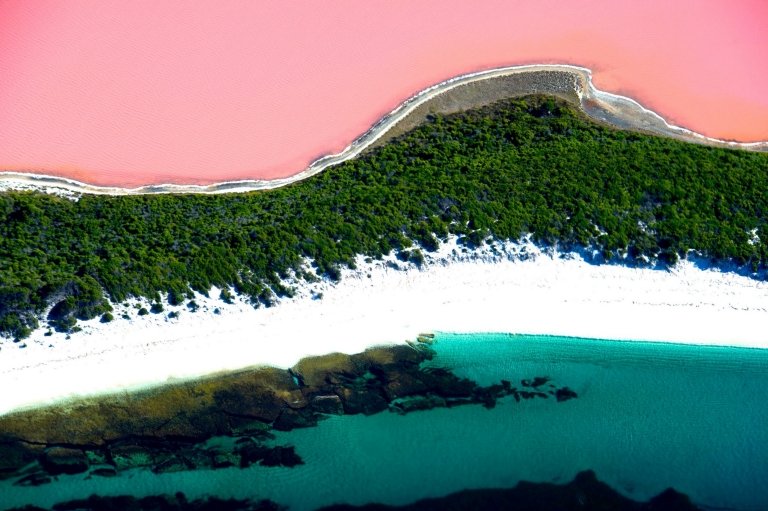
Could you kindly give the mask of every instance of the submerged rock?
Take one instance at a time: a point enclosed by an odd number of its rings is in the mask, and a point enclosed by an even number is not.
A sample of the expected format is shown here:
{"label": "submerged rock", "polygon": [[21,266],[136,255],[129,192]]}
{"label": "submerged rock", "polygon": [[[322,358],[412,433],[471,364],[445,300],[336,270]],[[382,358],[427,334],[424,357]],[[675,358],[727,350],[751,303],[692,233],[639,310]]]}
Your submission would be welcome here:
{"label": "submerged rock", "polygon": [[122,470],[139,467],[148,466],[153,465],[153,457],[151,449],[136,445],[126,445],[115,447],[110,449],[111,459],[117,470]]}
{"label": "submerged rock", "polygon": [[59,447],[53,447],[44,454],[41,460],[41,464],[48,474],[53,475],[82,473],[88,470],[90,466],[90,462],[82,450]]}
{"label": "submerged rock", "polygon": [[34,487],[49,483],[53,480],[50,477],[44,473],[36,472],[23,477],[14,483],[15,486],[32,486]]}
{"label": "submerged rock", "polygon": [[556,390],[555,394],[557,402],[563,402],[568,400],[573,399],[578,397],[577,393],[573,391],[567,387],[565,387]]}
{"label": "submerged rock", "polygon": [[99,468],[91,471],[90,475],[102,477],[113,477],[117,476],[117,471],[113,468]]}
{"label": "submerged rock", "polygon": [[312,397],[310,402],[312,409],[319,413],[327,414],[340,415],[344,413],[343,405],[339,396],[334,394],[332,395],[319,395]]}
{"label": "submerged rock", "polygon": [[429,410],[438,407],[446,407],[447,403],[446,400],[438,396],[433,396],[421,397],[422,396],[408,399],[395,404],[395,407],[403,413],[407,413],[415,411]]}
{"label": "submerged rock", "polygon": [[467,397],[471,396],[477,385],[470,380],[459,378],[452,374],[449,370],[440,368],[430,368],[427,370],[419,372],[418,377],[430,390],[444,397]]}
{"label": "submerged rock", "polygon": [[240,457],[240,467],[245,468],[257,462],[263,466],[270,467],[283,466],[291,468],[304,463],[300,456],[296,454],[294,446],[278,446],[270,448],[253,443],[247,443],[242,445],[238,453]]}
{"label": "submerged rock", "polygon": [[241,444],[236,452],[240,458],[240,468],[246,468],[252,464],[261,461],[266,455],[269,450],[267,447],[256,444],[253,441]]}
{"label": "submerged rock", "polygon": [[269,424],[256,419],[239,417],[235,416],[230,416],[228,418],[232,434],[237,436],[244,435],[257,435],[268,431],[271,429]]}
{"label": "submerged rock", "polygon": [[109,463],[109,457],[107,452],[99,449],[95,450],[86,450],[85,454],[88,460],[91,465],[104,465]]}
{"label": "submerged rock", "polygon": [[235,466],[239,466],[241,461],[241,457],[234,453],[218,453],[213,456],[213,468],[217,469],[222,468],[226,468]]}
{"label": "submerged rock", "polygon": [[311,427],[316,426],[318,422],[318,416],[311,410],[303,410],[285,409],[273,424],[273,429],[280,431],[289,431],[293,429]]}
{"label": "submerged rock", "polygon": [[634,501],[621,495],[617,491],[598,480],[593,471],[586,471],[578,474],[572,482],[562,485],[522,482],[512,489],[485,489],[465,490],[442,497],[422,500],[412,504],[401,506],[390,506],[378,504],[370,504],[359,506],[341,504],[325,507],[318,511],[351,511],[355,510],[376,511],[517,511],[699,511],[688,497],[672,489],[667,490],[658,496],[645,503]]}
{"label": "submerged rock", "polygon": [[551,381],[551,378],[547,377],[536,377],[531,380],[527,379],[520,380],[523,387],[530,387],[537,388]]}
{"label": "submerged rock", "polygon": [[407,374],[399,374],[394,377],[393,381],[391,381],[383,388],[389,400],[393,400],[412,395],[426,392],[428,389],[427,385],[422,381],[411,375],[406,373]]}
{"label": "submerged rock", "polygon": [[45,446],[28,444],[29,443],[18,441],[12,441],[4,444],[0,444],[0,479],[2,479],[4,474],[12,476],[13,472],[22,468],[36,460],[45,448]]}
{"label": "submerged rock", "polygon": [[152,469],[153,472],[157,474],[176,472],[188,470],[189,466],[181,459],[177,457],[173,456],[161,461],[156,465]]}
{"label": "submerged rock", "polygon": [[266,453],[260,464],[267,467],[282,466],[291,468],[299,465],[303,465],[304,461],[295,453],[295,449],[293,446],[287,447],[282,447],[278,446],[271,449]]}
{"label": "submerged rock", "polygon": [[[172,496],[168,495],[162,495],[139,498],[131,496],[109,496],[105,497],[94,495],[88,498],[59,503],[54,506],[55,511],[286,511],[286,508],[268,500],[255,501],[248,499],[243,500],[229,499],[225,500],[213,497],[188,501],[184,494],[180,492]],[[16,508],[9,511],[50,511],[52,510],[31,506]]]}
{"label": "submerged rock", "polygon": [[344,413],[349,415],[360,414],[371,415],[388,409],[389,405],[388,401],[375,389],[366,388],[358,389],[344,387],[335,389],[343,404]]}
{"label": "submerged rock", "polygon": [[[157,473],[238,466],[245,467],[257,462],[267,466],[292,466],[302,461],[290,447],[267,447],[261,443],[275,437],[269,431],[284,431],[315,426],[330,414],[375,414],[388,410],[405,413],[477,403],[492,409],[499,399],[512,395],[517,400],[549,396],[538,389],[550,380],[544,376],[521,381],[529,389],[519,392],[507,379],[485,388],[468,379],[458,377],[447,368],[422,366],[436,354],[425,350],[432,337],[424,335],[416,349],[406,345],[372,348],[352,356],[338,353],[303,359],[290,370],[264,368],[164,387],[159,390],[92,398],[63,406],[52,406],[0,417],[0,477],[20,477],[22,468],[38,459],[49,475],[86,472],[91,465],[101,466],[110,465],[117,471],[146,466]],[[230,452],[214,451],[205,446],[208,440],[217,436],[244,437],[228,448]],[[576,398],[576,393],[566,387],[551,392],[561,401]]]}

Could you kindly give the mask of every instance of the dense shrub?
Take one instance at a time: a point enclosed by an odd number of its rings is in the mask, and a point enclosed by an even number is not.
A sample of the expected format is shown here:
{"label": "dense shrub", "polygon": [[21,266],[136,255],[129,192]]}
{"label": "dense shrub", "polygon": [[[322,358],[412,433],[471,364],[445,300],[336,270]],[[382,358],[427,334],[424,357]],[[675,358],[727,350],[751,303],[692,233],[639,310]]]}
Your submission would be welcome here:
{"label": "dense shrub", "polygon": [[222,195],[84,196],[77,201],[31,192],[0,192],[0,333],[21,338],[32,330],[49,303],[54,305],[49,321],[67,329],[72,321],[104,314],[109,307],[102,290],[115,302],[141,296],[157,302],[164,292],[173,305],[191,297],[191,289],[207,294],[212,285],[224,289],[230,286],[257,305],[273,305],[276,297],[293,293],[281,282],[291,274],[307,279],[317,278],[302,267],[303,261],[311,260],[316,274],[339,280],[342,266],[352,266],[357,253],[375,259],[394,250],[411,258],[420,250],[435,250],[450,232],[471,248],[491,238],[516,240],[529,233],[539,244],[592,245],[607,257],[674,262],[692,248],[718,261],[731,261],[755,270],[765,267],[768,205],[768,155],[695,145],[597,126],[557,100],[534,98],[510,101],[432,121],[356,160],[346,162],[303,181],[272,191]]}
{"label": "dense shrub", "polygon": [[228,288],[224,287],[220,292],[220,299],[226,303],[231,304],[233,303],[233,299],[234,297]]}

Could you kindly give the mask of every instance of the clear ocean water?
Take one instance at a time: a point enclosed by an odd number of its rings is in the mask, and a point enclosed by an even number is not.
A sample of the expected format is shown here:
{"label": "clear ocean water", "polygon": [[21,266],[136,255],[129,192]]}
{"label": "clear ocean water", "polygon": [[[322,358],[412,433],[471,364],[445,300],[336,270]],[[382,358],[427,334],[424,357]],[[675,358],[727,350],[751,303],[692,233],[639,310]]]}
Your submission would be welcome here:
{"label": "clear ocean water", "polygon": [[487,386],[504,378],[518,384],[521,379],[544,375],[578,392],[579,398],[558,404],[553,398],[517,402],[507,396],[494,409],[472,406],[416,412],[404,416],[386,412],[377,415],[332,417],[315,427],[278,434],[275,444],[292,445],[307,464],[293,468],[267,468],[259,466],[156,475],[141,469],[113,478],[60,476],[56,482],[35,488],[15,487],[0,481],[0,509],[29,504],[44,506],[96,493],[144,495],[182,491],[191,499],[204,496],[269,498],[294,510],[308,510],[335,503],[362,504],[372,502],[400,504],[471,488],[513,487],[520,480],[567,483],[581,470],[594,469],[598,478],[630,498],[644,501],[670,486],[690,496],[699,506],[743,510],[768,510],[768,350],[501,334],[437,334],[436,357],[431,363]]}

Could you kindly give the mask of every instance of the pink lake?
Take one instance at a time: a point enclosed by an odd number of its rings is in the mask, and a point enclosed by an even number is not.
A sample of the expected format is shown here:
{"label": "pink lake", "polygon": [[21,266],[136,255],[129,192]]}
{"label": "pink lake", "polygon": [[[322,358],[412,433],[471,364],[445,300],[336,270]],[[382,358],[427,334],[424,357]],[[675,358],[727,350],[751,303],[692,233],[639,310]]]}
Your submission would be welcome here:
{"label": "pink lake", "polygon": [[432,84],[469,72],[517,64],[550,63],[572,64],[593,69],[595,87],[632,98],[663,116],[669,122],[713,137],[744,142],[768,140],[768,2],[731,0],[554,1],[364,0],[305,1],[201,0],[186,2],[160,0],[6,0],[0,3],[0,169],[60,175],[91,184],[131,187],[158,183],[203,184],[253,178],[269,179],[294,175],[322,155],[339,152],[403,100]]}

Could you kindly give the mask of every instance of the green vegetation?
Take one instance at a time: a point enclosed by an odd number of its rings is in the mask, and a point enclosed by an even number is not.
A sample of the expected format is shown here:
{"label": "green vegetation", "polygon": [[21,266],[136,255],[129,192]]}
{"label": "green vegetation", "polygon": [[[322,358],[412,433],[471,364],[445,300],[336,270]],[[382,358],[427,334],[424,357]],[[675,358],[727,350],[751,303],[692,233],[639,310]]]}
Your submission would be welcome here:
{"label": "green vegetation", "polygon": [[143,307],[139,309],[138,314],[140,316],[144,316],[149,314],[149,311],[145,308]]}
{"label": "green vegetation", "polygon": [[316,274],[339,279],[341,266],[353,266],[356,253],[376,259],[394,250],[403,259],[420,263],[423,250],[432,251],[452,232],[470,247],[490,238],[517,240],[528,233],[536,243],[591,246],[601,250],[606,259],[625,256],[628,261],[651,259],[672,263],[691,250],[756,271],[765,268],[768,200],[768,155],[700,146],[600,127],[557,100],[534,97],[527,100],[503,101],[489,107],[433,121],[356,160],[346,162],[309,179],[280,189],[246,194],[118,197],[84,196],[78,201],[27,192],[0,193],[0,332],[20,339],[29,334],[48,303],[56,303],[48,321],[59,330],[72,331],[75,320],[95,317],[111,310],[102,290],[115,302],[142,296],[159,303],[163,292],[174,305],[192,297],[191,289],[206,293],[212,285],[248,296],[254,306],[271,305],[276,295],[292,295],[281,280],[293,274],[299,278],[316,279],[301,263],[311,259]]}
{"label": "green vegetation", "polygon": [[107,312],[103,314],[100,321],[104,323],[106,323],[110,322],[114,320],[114,316],[109,312]]}
{"label": "green vegetation", "polygon": [[220,295],[220,299],[226,303],[228,304],[232,304],[233,302],[234,297],[228,288],[227,289],[226,287],[221,290]]}
{"label": "green vegetation", "polygon": [[398,253],[397,258],[405,262],[411,261],[419,267],[421,267],[425,259],[423,254],[421,250],[417,248],[412,250],[403,250]]}

